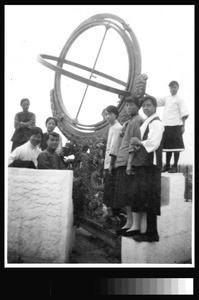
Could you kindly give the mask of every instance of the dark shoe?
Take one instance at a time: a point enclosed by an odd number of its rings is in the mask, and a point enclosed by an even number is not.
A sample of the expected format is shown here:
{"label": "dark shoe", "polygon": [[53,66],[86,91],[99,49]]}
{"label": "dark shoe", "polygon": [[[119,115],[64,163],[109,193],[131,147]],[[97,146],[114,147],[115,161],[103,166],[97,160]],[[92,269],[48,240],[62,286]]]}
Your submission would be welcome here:
{"label": "dark shoe", "polygon": [[124,233],[123,234],[124,237],[130,237],[135,235],[139,235],[140,234],[140,230],[130,230],[132,231],[128,231]]}
{"label": "dark shoe", "polygon": [[159,241],[159,237],[158,234],[148,235],[150,234],[143,233],[142,234],[133,236],[133,239],[138,242],[157,242]]}
{"label": "dark shoe", "polygon": [[165,165],[162,170],[161,172],[166,172],[170,170],[170,168],[171,170],[170,165]]}
{"label": "dark shoe", "polygon": [[177,173],[178,171],[177,172],[177,167],[173,166],[172,166],[171,170],[168,171],[168,173]]}
{"label": "dark shoe", "polygon": [[119,229],[115,231],[117,235],[123,235],[126,231],[130,229],[131,228],[123,228]]}

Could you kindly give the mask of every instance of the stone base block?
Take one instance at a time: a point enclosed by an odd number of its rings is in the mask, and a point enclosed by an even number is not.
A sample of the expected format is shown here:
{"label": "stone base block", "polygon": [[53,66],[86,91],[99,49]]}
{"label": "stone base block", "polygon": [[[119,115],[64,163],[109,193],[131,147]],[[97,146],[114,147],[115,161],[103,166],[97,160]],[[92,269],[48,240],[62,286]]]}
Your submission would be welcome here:
{"label": "stone base block", "polygon": [[170,236],[174,234],[180,234],[181,232],[188,231],[191,236],[192,228],[192,203],[190,202],[185,202],[185,200],[182,200],[181,205],[176,208],[171,208],[170,206],[162,207],[161,208],[161,216],[158,216],[158,227],[159,235],[162,237]]}
{"label": "stone base block", "polygon": [[161,206],[170,205],[177,205],[184,199],[185,183],[185,178],[183,174],[181,173],[162,173],[161,176]]}
{"label": "stone base block", "polygon": [[29,169],[9,168],[8,177],[8,263],[15,263],[19,262],[30,263],[63,263],[67,262],[70,250],[73,244],[73,208],[72,196],[73,172],[65,170],[37,170]]}
{"label": "stone base block", "polygon": [[[191,202],[187,202],[183,199],[181,204],[178,208],[174,207],[172,210],[170,206],[162,206],[161,209],[161,216],[157,217],[158,230],[160,235],[162,236],[166,236],[178,233],[182,231],[187,230],[191,233],[192,227],[192,204]],[[140,226],[140,230],[142,233],[146,231],[147,227],[146,213],[141,214]]]}
{"label": "stone base block", "polygon": [[148,264],[146,263],[155,264],[169,264],[182,263],[191,260],[191,235],[189,231],[183,231],[179,234],[176,234],[171,236],[167,236],[161,237],[159,242],[150,243],[146,242],[135,242],[132,238],[122,237],[122,263],[129,264]]}
{"label": "stone base block", "polygon": [[[159,242],[150,243],[146,242],[135,242],[132,238],[122,237],[122,263],[133,263],[131,264],[140,263],[162,263],[166,264],[171,263],[182,263],[191,259],[191,247],[192,225],[192,203],[184,201],[184,194],[185,180],[183,175],[179,173],[171,174],[167,173],[162,175],[162,181],[161,190],[162,188],[161,216],[158,216],[158,230],[160,238]],[[146,214],[142,214],[141,223],[141,232],[146,232]]]}

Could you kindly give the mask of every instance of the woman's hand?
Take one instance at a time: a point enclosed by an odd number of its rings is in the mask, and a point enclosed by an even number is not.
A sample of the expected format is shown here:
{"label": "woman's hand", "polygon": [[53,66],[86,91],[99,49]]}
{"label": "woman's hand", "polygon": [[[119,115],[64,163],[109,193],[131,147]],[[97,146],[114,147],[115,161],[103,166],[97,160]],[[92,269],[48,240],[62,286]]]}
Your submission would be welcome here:
{"label": "woman's hand", "polygon": [[133,175],[134,173],[133,168],[132,170],[132,166],[128,166],[127,164],[126,173],[128,175]]}
{"label": "woman's hand", "polygon": [[181,127],[181,133],[183,134],[185,132],[185,128],[183,124]]}
{"label": "woman's hand", "polygon": [[126,169],[126,173],[127,175],[131,175],[131,169]]}
{"label": "woman's hand", "polygon": [[26,127],[25,123],[24,122],[20,122],[19,124],[21,128],[22,126],[22,128]]}
{"label": "woman's hand", "polygon": [[126,174],[128,175],[132,175],[134,173],[132,169],[132,165],[130,161],[128,161],[126,169]]}
{"label": "woman's hand", "polygon": [[109,167],[109,175],[113,175],[113,170],[114,168],[111,164]]}
{"label": "woman's hand", "polygon": [[132,137],[131,140],[131,144],[135,145],[139,145],[137,146],[142,145],[141,141],[136,137]]}

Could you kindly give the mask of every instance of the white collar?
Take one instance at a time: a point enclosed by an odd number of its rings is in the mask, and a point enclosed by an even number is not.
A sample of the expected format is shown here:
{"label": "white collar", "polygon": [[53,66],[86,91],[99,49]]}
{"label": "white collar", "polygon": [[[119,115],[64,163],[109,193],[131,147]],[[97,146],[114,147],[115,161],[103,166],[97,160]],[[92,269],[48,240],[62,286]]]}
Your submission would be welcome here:
{"label": "white collar", "polygon": [[37,149],[38,147],[38,145],[34,146],[30,141],[28,141],[29,143],[29,147],[32,149]]}
{"label": "white collar", "polygon": [[148,121],[150,122],[153,118],[157,117],[157,113],[155,112],[154,114],[147,118],[146,119],[145,121],[149,120]]}
{"label": "white collar", "polygon": [[154,114],[147,118],[146,118],[144,122],[140,128],[141,134],[141,139],[142,139],[147,127],[151,120],[153,120],[156,116],[157,118],[157,113],[155,112]]}

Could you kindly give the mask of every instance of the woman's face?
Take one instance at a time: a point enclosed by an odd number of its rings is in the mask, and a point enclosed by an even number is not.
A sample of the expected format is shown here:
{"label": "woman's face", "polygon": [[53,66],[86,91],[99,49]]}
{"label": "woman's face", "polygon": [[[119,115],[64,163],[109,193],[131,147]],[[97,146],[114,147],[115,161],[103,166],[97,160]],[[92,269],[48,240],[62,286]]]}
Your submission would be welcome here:
{"label": "woman's face", "polygon": [[177,84],[175,84],[169,87],[171,95],[173,95],[173,96],[177,94],[179,87]]}
{"label": "woman's face", "polygon": [[29,101],[23,101],[21,105],[21,106],[23,110],[24,111],[28,111],[30,105]]}
{"label": "woman's face", "polygon": [[46,127],[48,132],[53,132],[56,126],[56,124],[54,120],[52,119],[51,119],[47,122]]}
{"label": "woman's face", "polygon": [[107,123],[113,124],[116,119],[116,115],[115,114],[111,112],[105,111],[105,119],[109,122]]}
{"label": "woman's face", "polygon": [[147,99],[149,100],[144,101],[143,105],[142,106],[144,114],[148,117],[149,117],[155,113],[156,112],[156,108],[151,101],[152,100]]}
{"label": "woman's face", "polygon": [[40,133],[38,134],[31,135],[30,140],[31,144],[34,146],[36,146],[40,143],[42,139],[42,135]]}
{"label": "woman's face", "polygon": [[51,135],[50,134],[48,141],[47,139],[47,143],[48,147],[54,150],[58,147],[59,141],[59,137],[55,137]]}
{"label": "woman's face", "polygon": [[136,114],[137,113],[139,109],[135,103],[133,102],[126,102],[125,105],[125,110],[127,114],[132,116]]}

